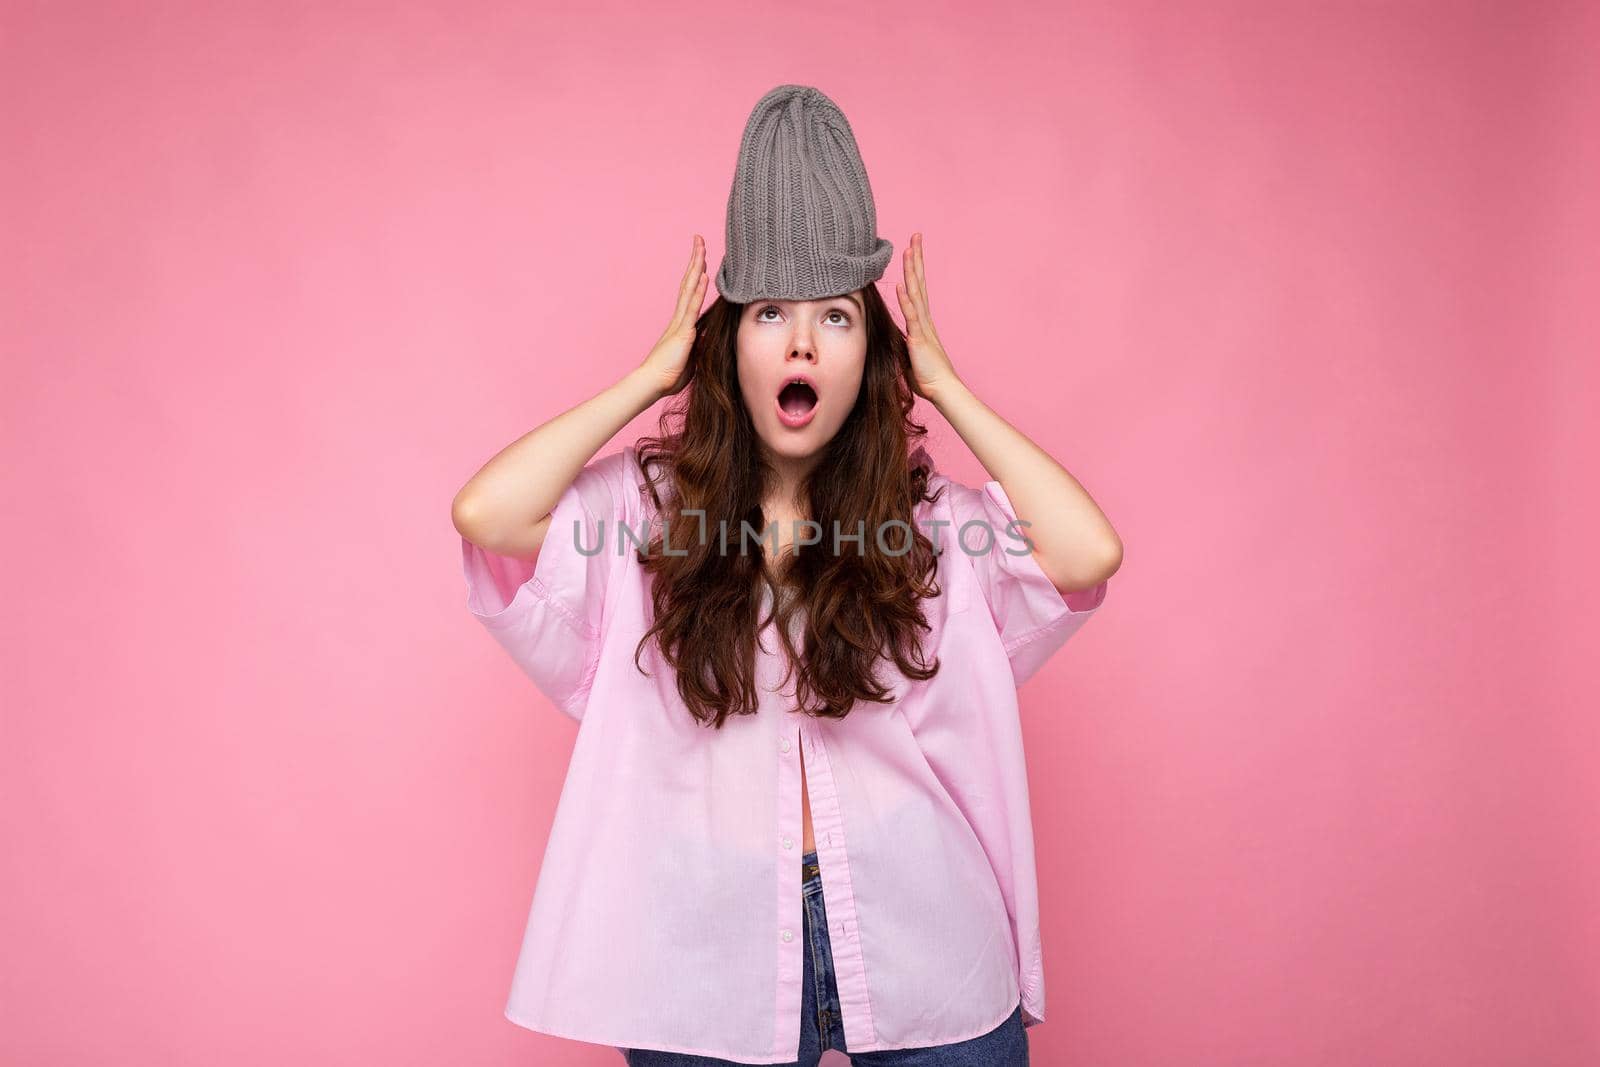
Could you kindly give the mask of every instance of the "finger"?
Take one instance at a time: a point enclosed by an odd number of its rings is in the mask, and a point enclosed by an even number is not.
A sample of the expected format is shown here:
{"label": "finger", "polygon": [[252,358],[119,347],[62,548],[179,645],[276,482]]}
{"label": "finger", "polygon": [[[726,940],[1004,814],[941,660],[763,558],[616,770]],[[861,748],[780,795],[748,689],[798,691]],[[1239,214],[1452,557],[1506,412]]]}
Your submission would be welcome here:
{"label": "finger", "polygon": [[917,335],[920,331],[920,317],[914,301],[910,297],[903,283],[896,283],[896,292],[906,323],[908,334]]}
{"label": "finger", "polygon": [[904,255],[906,280],[905,285],[908,297],[916,307],[919,313],[919,321],[926,313],[921,284],[917,272],[915,263],[916,253],[916,239],[914,234],[912,241],[908,245]]}
{"label": "finger", "polygon": [[928,303],[922,258],[921,235],[917,234],[913,239],[910,260],[913,287],[912,292],[918,304],[919,310],[925,319],[930,315]]}
{"label": "finger", "polygon": [[687,307],[691,292],[687,287],[681,287],[667,329],[668,334],[680,328],[682,322],[687,312]]}
{"label": "finger", "polygon": [[692,239],[690,256],[683,275],[680,281],[680,288],[685,288],[691,283],[700,249],[700,238],[697,233]]}
{"label": "finger", "polygon": [[700,236],[695,234],[690,261],[681,282],[677,302],[669,328],[674,329],[680,325],[687,309],[690,298],[697,292],[699,280],[704,277],[703,270],[699,269],[698,260],[702,249]]}
{"label": "finger", "polygon": [[914,299],[916,287],[915,274],[912,262],[913,247],[911,242],[908,242],[902,257],[904,285],[907,296]]}
{"label": "finger", "polygon": [[680,283],[673,310],[667,329],[669,333],[677,328],[683,316],[688,296],[688,292],[693,283],[695,248],[696,239],[692,244],[690,259],[681,278]]}
{"label": "finger", "polygon": [[704,308],[704,298],[709,282],[709,276],[703,272],[701,272],[693,289],[686,309],[687,313],[684,328],[693,329]]}
{"label": "finger", "polygon": [[702,272],[698,281],[691,304],[693,311],[690,321],[697,321],[704,306],[704,298],[709,281],[709,276]]}
{"label": "finger", "polygon": [[704,270],[704,246],[701,238],[697,233],[693,240],[690,258],[680,288],[692,289],[698,277]]}
{"label": "finger", "polygon": [[922,305],[925,310],[930,310],[925,270],[923,242],[923,236],[920,232],[915,235],[915,256],[914,261]]}

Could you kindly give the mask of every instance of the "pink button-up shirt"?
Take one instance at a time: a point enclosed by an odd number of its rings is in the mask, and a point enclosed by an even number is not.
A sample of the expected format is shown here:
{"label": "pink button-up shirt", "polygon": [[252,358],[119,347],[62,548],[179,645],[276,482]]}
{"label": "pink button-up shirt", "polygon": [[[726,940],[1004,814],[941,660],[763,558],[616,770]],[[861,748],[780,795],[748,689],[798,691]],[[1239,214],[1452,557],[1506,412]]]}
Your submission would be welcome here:
{"label": "pink button-up shirt", "polygon": [[[1063,597],[1041,570],[1008,523],[1017,517],[997,480],[977,491],[934,472],[940,500],[917,505],[916,523],[939,548],[940,597],[923,602],[940,671],[930,682],[909,683],[890,663],[879,665],[899,683],[893,704],[859,704],[843,719],[816,719],[793,712],[793,683],[776,692],[783,673],[776,633],[763,633],[759,714],[730,717],[718,732],[693,721],[653,643],[639,658],[653,678],[636,670],[633,652],[650,619],[650,588],[626,535],[619,553],[616,523],[627,523],[645,543],[654,515],[632,447],[591,461],[561,497],[536,562],[505,558],[462,540],[469,609],[557,707],[580,723],[537,884],[505,1014],[523,1027],[584,1042],[696,1054],[752,1063],[791,1062],[799,1056],[803,961],[801,753],[828,917],[846,1045],[852,1053],[949,1043],[998,1027],[1020,1000],[1028,1027],[1046,1017],[1032,828],[1016,689],[1099,608],[1107,586]],[[903,530],[884,534],[891,548],[902,544]]]}

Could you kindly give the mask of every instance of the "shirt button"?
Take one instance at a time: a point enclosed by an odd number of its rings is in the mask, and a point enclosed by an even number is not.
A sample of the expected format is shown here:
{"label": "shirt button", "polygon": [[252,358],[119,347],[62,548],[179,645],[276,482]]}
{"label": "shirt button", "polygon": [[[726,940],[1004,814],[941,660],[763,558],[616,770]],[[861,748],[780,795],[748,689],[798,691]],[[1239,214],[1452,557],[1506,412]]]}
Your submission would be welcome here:
{"label": "shirt button", "polygon": [[781,934],[782,938],[785,942],[791,941],[793,936],[791,930],[787,929],[784,929]]}
{"label": "shirt button", "polygon": [[785,737],[781,742],[781,750],[786,753],[790,751],[791,747],[790,741]]}
{"label": "shirt button", "polygon": [[782,840],[783,848],[788,849],[792,847],[792,838],[788,835],[783,835]]}

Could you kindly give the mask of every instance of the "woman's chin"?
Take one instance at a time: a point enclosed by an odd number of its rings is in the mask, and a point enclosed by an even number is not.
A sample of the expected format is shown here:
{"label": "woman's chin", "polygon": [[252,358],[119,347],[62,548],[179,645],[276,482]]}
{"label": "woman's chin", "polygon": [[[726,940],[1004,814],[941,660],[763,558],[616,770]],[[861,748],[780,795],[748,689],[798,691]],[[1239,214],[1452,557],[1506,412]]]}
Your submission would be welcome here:
{"label": "woman's chin", "polygon": [[761,435],[764,443],[771,454],[782,458],[794,460],[811,458],[821,451],[828,441],[813,424],[798,430],[780,426]]}

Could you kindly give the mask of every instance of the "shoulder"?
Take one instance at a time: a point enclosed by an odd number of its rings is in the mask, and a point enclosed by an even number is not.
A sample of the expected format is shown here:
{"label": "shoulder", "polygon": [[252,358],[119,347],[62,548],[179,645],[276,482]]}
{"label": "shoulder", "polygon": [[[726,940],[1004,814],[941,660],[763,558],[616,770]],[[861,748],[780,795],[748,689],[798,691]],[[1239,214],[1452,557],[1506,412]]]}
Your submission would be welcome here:
{"label": "shoulder", "polygon": [[599,480],[609,487],[619,488],[636,483],[639,460],[634,447],[630,445],[612,451],[594,458],[583,469],[582,475],[592,480]]}
{"label": "shoulder", "polygon": [[581,469],[574,481],[571,490],[589,513],[596,519],[611,518],[631,522],[642,512],[641,497],[645,493],[644,479],[635,448],[630,445],[609,452],[593,459]]}
{"label": "shoulder", "polygon": [[598,478],[603,480],[614,502],[614,515],[632,526],[656,519],[656,510],[650,482],[654,476],[657,492],[666,493],[662,457],[651,458],[652,470],[647,474],[636,446],[628,445],[598,458],[591,464]]}

